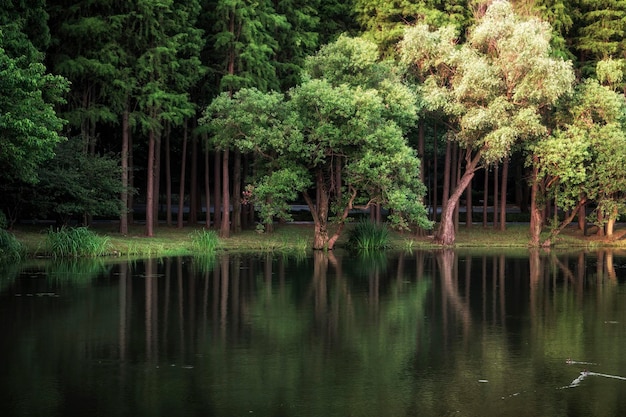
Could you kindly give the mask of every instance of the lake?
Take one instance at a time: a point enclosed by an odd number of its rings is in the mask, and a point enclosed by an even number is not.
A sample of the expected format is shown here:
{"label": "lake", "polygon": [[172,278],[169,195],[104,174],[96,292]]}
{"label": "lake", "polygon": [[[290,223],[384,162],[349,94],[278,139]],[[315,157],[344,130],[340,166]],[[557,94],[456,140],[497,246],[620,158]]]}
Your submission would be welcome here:
{"label": "lake", "polygon": [[471,251],[440,251],[359,255],[340,252],[296,257],[273,254],[165,258],[142,261],[33,261],[0,269],[0,416],[13,416],[217,416],[327,417],[464,416],[626,416],[626,254],[617,252]]}

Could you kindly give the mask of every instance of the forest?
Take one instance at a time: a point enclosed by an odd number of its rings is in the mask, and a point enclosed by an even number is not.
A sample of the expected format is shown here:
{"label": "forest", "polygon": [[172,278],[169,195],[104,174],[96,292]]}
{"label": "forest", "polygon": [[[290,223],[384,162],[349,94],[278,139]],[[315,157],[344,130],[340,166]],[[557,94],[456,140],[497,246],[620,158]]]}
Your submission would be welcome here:
{"label": "forest", "polygon": [[[620,215],[625,214],[626,168],[626,1],[560,0],[451,0],[388,1],[378,0],[3,0],[0,15],[0,226],[9,230],[19,222],[40,220],[87,225],[97,219],[119,219],[119,233],[126,234],[131,223],[142,222],[149,237],[160,224],[175,227],[199,225],[215,229],[223,239],[249,228],[270,233],[275,222],[301,217],[314,223],[314,249],[331,249],[354,212],[368,212],[372,220],[415,233],[433,233],[436,243],[453,245],[458,227],[487,226],[502,230],[511,219],[508,209],[516,206],[516,221],[529,222],[531,246],[548,245],[564,227],[576,220],[579,227],[611,238]],[[292,211],[294,203],[308,208],[304,213]]]}

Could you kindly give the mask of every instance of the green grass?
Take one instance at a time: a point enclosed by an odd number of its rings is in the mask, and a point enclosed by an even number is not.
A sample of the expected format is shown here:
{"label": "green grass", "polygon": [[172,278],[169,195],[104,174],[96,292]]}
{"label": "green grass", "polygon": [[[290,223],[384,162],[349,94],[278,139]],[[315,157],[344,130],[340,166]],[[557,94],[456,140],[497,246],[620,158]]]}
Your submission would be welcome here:
{"label": "green grass", "polygon": [[193,250],[197,253],[212,253],[216,251],[220,244],[220,240],[217,233],[212,230],[200,229],[202,230],[196,229],[190,233],[189,237],[190,237]]}
{"label": "green grass", "polygon": [[368,220],[359,220],[348,232],[348,243],[351,248],[362,251],[384,250],[390,246],[389,228],[384,224],[377,224]]}
{"label": "green grass", "polygon": [[97,257],[110,254],[109,238],[105,236],[101,236],[86,227],[63,227],[57,230],[50,228],[47,234],[45,244],[45,251],[55,258],[86,257]]}
{"label": "green grass", "polygon": [[25,248],[19,240],[15,236],[15,235],[4,229],[0,229],[0,259],[4,260],[13,261],[21,259],[23,253]]}
{"label": "green grass", "polygon": [[[156,227],[154,237],[145,237],[145,227],[140,225],[131,226],[128,235],[120,235],[116,223],[92,225],[89,230],[106,240],[108,247],[107,252],[112,255],[133,258],[161,256],[193,255],[198,253],[196,245],[206,239],[210,239],[212,231],[208,231],[199,226],[181,228],[162,226]],[[275,232],[270,234],[260,234],[253,230],[247,230],[233,235],[227,239],[220,239],[216,251],[248,252],[276,252],[303,255],[311,251],[313,236],[313,224],[281,224],[275,226]],[[529,229],[527,224],[519,224],[509,225],[505,231],[494,230],[492,227],[484,228],[480,224],[468,229],[461,223],[457,236],[455,247],[459,248],[493,250],[497,248],[516,248],[527,251],[529,239]],[[581,232],[568,228],[554,240],[555,248],[590,248],[609,247],[626,248],[626,240],[620,239],[610,241],[593,236],[583,236]],[[30,256],[52,256],[46,248],[47,229],[36,226],[20,225],[14,232],[16,238],[24,246],[24,252]],[[419,235],[388,230],[388,249],[409,251],[414,250],[440,248],[433,241],[432,235]],[[358,226],[357,222],[348,225],[337,243],[338,248],[349,247],[348,238],[352,229]],[[72,252],[66,248],[64,252]]]}

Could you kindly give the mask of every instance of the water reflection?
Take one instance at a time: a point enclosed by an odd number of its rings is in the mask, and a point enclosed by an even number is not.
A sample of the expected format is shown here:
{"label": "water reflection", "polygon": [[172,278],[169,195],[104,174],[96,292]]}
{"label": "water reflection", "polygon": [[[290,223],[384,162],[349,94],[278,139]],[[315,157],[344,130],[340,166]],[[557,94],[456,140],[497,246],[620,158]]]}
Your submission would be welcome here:
{"label": "water reflection", "polygon": [[624,415],[626,400],[621,393],[626,387],[626,365],[621,351],[626,339],[625,253],[616,252],[584,252],[567,254],[539,251],[487,254],[442,250],[430,252],[358,255],[317,252],[307,259],[265,254],[250,256],[229,253],[219,257],[154,259],[141,262],[110,264],[102,262],[33,264],[3,269],[0,279],[0,408],[3,416],[31,415],[182,416],[349,416],[503,416],[573,416]]}

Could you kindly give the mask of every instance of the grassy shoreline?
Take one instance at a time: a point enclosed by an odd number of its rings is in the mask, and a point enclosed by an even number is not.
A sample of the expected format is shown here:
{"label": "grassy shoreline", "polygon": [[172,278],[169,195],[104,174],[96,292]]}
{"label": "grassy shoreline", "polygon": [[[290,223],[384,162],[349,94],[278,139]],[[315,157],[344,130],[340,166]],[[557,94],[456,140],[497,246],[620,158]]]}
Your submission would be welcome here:
{"label": "grassy shoreline", "polygon": [[[191,236],[194,231],[203,230],[201,226],[179,228],[161,225],[155,229],[155,237],[145,237],[143,225],[132,226],[127,235],[122,235],[118,232],[116,223],[91,225],[90,230],[108,239],[110,256],[141,257],[184,255],[190,255],[196,253]],[[292,252],[305,253],[311,250],[313,235],[313,224],[279,224],[273,234],[260,234],[253,230],[246,230],[227,239],[219,239],[217,251],[256,252]],[[492,250],[498,248],[528,248],[529,232],[527,224],[512,224],[504,231],[495,230],[491,227],[484,228],[476,225],[470,228],[460,225],[454,248],[471,248]],[[564,250],[573,249],[626,248],[625,230],[620,229],[612,240],[595,236],[585,236],[574,227],[566,228],[555,240],[553,249]],[[24,246],[28,257],[49,257],[45,244],[49,227],[40,225],[21,225],[13,230],[14,235]],[[390,231],[389,250],[437,249],[441,247],[433,242],[432,236],[417,236],[413,234]],[[338,243],[338,248],[344,247],[347,241],[348,232],[344,231]]]}

